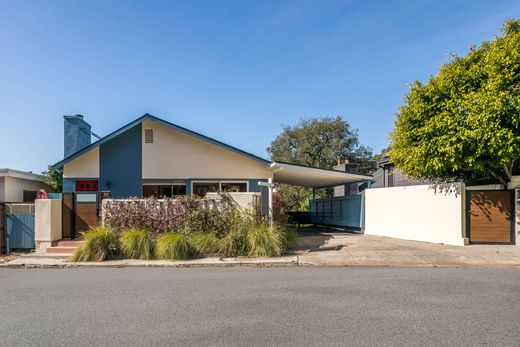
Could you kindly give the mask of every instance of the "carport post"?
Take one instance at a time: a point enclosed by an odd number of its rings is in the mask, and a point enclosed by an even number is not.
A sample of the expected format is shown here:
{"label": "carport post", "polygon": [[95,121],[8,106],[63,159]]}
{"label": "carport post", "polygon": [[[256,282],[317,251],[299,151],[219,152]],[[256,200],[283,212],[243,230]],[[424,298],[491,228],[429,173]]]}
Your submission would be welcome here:
{"label": "carport post", "polygon": [[268,188],[268,219],[269,227],[272,228],[273,224],[273,200],[272,196],[274,184],[272,178],[268,178],[268,182],[258,182],[259,186],[264,186]]}
{"label": "carport post", "polygon": [[274,183],[273,185],[273,180],[272,178],[268,178],[268,217],[269,227],[272,228],[273,226],[273,199],[272,197],[273,189]]}

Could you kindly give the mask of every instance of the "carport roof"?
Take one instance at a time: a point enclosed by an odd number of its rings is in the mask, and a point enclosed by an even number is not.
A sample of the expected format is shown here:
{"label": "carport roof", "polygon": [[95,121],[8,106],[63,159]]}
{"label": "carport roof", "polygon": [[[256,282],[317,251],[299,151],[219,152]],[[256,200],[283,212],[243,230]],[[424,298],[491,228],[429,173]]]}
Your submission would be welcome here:
{"label": "carport roof", "polygon": [[274,162],[270,164],[274,171],[274,181],[280,183],[313,188],[329,187],[334,186],[351,183],[365,182],[372,180],[371,176],[362,175],[334,170],[322,169],[311,167],[281,162]]}

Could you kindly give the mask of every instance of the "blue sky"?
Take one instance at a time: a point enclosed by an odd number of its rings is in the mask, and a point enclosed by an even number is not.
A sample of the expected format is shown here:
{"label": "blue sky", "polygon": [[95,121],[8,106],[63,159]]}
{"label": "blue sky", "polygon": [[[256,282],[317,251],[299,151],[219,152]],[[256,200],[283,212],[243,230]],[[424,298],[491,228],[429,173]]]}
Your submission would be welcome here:
{"label": "blue sky", "polygon": [[493,38],[506,18],[520,17],[520,1],[158,1],[0,1],[0,166],[40,172],[63,157],[63,115],[84,114],[96,134],[105,135],[147,112],[230,144],[263,157],[267,157],[265,149],[281,130],[282,126],[296,124],[301,117],[341,115],[359,130],[361,142],[377,151],[386,146],[388,133],[392,128],[394,116],[410,83],[416,80],[425,80],[447,60],[449,52],[464,54],[469,46]]}

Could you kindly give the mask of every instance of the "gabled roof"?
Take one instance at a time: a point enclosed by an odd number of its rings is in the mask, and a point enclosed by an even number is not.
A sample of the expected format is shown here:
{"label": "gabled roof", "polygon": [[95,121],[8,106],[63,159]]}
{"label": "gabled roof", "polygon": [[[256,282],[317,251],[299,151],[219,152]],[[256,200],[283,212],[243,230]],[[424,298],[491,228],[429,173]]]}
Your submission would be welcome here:
{"label": "gabled roof", "polygon": [[147,113],[133,121],[95,142],[73,154],[52,166],[55,169],[63,167],[64,165],[96,147],[116,137],[131,128],[141,123],[146,120],[150,120],[177,130],[183,133],[200,139],[230,151],[261,163],[265,165],[270,165],[271,162],[267,160],[237,148],[201,134],[151,115]]}

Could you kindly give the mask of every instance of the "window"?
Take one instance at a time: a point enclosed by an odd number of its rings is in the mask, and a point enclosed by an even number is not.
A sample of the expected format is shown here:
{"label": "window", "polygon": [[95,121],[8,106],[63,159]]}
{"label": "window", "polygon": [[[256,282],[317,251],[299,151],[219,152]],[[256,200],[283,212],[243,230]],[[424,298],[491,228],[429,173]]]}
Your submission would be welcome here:
{"label": "window", "polygon": [[219,183],[217,182],[196,182],[198,183],[193,183],[193,192],[191,192],[195,195],[201,196],[205,196],[207,192],[219,192]]}
{"label": "window", "polygon": [[248,187],[247,182],[193,182],[192,189],[192,195],[205,196],[209,192],[248,192]]}
{"label": "window", "polygon": [[36,200],[36,196],[37,192],[35,191],[30,191],[24,190],[23,193],[23,202],[26,203],[31,203],[35,201]]}
{"label": "window", "polygon": [[243,182],[222,182],[221,184],[221,188],[223,192],[247,192],[247,183]]}
{"label": "window", "polygon": [[148,185],[143,185],[143,197],[147,198],[148,197],[162,198],[166,197],[168,198],[180,195],[186,195],[186,190],[185,185],[181,184],[154,185],[150,185],[146,184]]}
{"label": "window", "polygon": [[154,141],[154,136],[153,129],[145,129],[145,143],[153,143]]}
{"label": "window", "polygon": [[94,192],[98,191],[98,181],[96,180],[80,180],[76,181],[76,191],[79,192]]}

